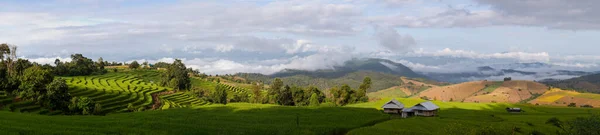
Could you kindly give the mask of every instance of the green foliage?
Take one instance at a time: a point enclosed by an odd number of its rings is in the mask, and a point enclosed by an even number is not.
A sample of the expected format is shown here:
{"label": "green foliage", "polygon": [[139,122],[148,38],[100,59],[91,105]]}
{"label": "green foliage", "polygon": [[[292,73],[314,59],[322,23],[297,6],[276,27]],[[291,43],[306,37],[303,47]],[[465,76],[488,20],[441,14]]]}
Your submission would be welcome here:
{"label": "green foliage", "polygon": [[167,68],[166,72],[163,73],[161,82],[161,86],[169,87],[174,88],[178,90],[189,90],[191,87],[191,81],[185,66],[182,62],[181,60],[177,59]]}
{"label": "green foliage", "polygon": [[137,69],[141,66],[140,65],[137,61],[134,61],[128,65],[128,68],[133,69]]}
{"label": "green foliage", "polygon": [[280,92],[282,87],[283,87],[283,81],[281,79],[277,78],[275,78],[271,86],[270,87],[267,92],[269,97],[269,103],[276,103],[278,99],[278,96]]}
{"label": "green foliage", "polygon": [[296,86],[292,86],[291,89],[294,105],[299,106],[305,106],[309,104],[308,100],[310,95],[311,94],[304,91],[307,91],[302,88]]}
{"label": "green foliage", "polygon": [[212,97],[213,103],[222,104],[227,104],[227,89],[221,85],[217,85],[213,93],[212,92]]}
{"label": "green foliage", "polygon": [[83,56],[82,54],[75,54],[71,55],[72,62],[64,62],[64,63],[57,59],[56,58],[55,63],[54,74],[55,74],[59,76],[80,76],[96,74],[104,74],[107,72],[104,68],[105,63],[103,62],[94,62],[93,60]]}
{"label": "green foliage", "polygon": [[91,115],[99,115],[101,110],[101,105],[92,100],[87,97],[75,97],[71,99],[71,104],[69,105],[69,109],[71,114]]}
{"label": "green foliage", "polygon": [[367,90],[371,88],[371,83],[372,85],[371,78],[369,77],[365,77],[362,84],[359,87],[358,91],[357,91],[355,96],[359,102],[367,102],[368,100],[367,94]]}
{"label": "green foliage", "polygon": [[57,110],[68,111],[68,107],[71,97],[71,96],[68,92],[68,86],[65,81],[65,80],[59,78],[57,79],[56,79],[46,86],[46,90],[47,90],[45,97],[44,104],[53,110]]}
{"label": "green foliage", "polygon": [[546,124],[552,125],[553,126],[558,128],[560,129],[556,131],[557,134],[562,135],[599,135],[600,133],[600,128],[597,127],[600,125],[600,116],[596,115],[591,115],[593,116],[585,117],[578,117],[572,120],[571,120],[564,122],[555,117],[553,117],[547,120]]}
{"label": "green foliage", "polygon": [[32,66],[34,67],[27,68],[24,72],[22,76],[20,78],[19,92],[19,96],[24,99],[30,99],[37,100],[40,98],[44,98],[42,97],[46,92],[46,85],[53,81],[53,76],[50,70],[43,69],[39,66]]}
{"label": "green foliage", "polygon": [[310,104],[310,106],[319,106],[320,103],[319,100],[317,93],[312,93],[312,95],[311,95],[309,100]]}
{"label": "green foliage", "polygon": [[277,95],[277,103],[281,105],[288,106],[292,106],[294,105],[294,101],[291,89],[287,84],[282,90],[281,88]]}

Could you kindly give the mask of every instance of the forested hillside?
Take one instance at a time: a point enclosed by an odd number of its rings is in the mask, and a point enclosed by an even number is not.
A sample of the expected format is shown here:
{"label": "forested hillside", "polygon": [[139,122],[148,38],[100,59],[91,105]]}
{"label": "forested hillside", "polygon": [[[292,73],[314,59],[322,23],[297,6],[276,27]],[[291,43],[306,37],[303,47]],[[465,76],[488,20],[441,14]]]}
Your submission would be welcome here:
{"label": "forested hillside", "polygon": [[580,92],[600,93],[600,74],[593,74],[591,75],[583,76],[575,78],[564,80],[553,81],[549,81],[543,82],[546,84],[550,86],[559,88],[567,90],[574,90]]}

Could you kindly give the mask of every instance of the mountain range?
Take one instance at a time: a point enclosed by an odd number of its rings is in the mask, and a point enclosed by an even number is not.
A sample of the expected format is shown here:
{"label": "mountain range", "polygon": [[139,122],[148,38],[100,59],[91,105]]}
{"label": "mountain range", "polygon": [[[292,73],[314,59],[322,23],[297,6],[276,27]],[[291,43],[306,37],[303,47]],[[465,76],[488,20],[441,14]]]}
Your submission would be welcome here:
{"label": "mountain range", "polygon": [[593,74],[593,72],[576,71],[553,69],[553,65],[538,62],[534,63],[520,63],[498,64],[478,67],[476,71],[450,72],[415,72],[410,68],[400,63],[385,59],[366,58],[364,59],[354,59],[347,61],[342,65],[335,66],[330,69],[309,70],[287,69],[281,71],[270,75],[266,75],[253,73],[242,73],[236,74],[250,80],[258,80],[264,82],[269,83],[275,78],[281,78],[287,85],[300,85],[305,86],[309,85],[316,86],[322,89],[327,89],[336,85],[347,84],[353,87],[358,87],[364,77],[371,77],[374,83],[372,88],[368,91],[377,91],[400,85],[400,77],[405,77],[426,80],[433,82],[443,82],[458,83],[482,80],[502,80],[506,77],[510,77],[514,80],[533,80],[566,79]]}

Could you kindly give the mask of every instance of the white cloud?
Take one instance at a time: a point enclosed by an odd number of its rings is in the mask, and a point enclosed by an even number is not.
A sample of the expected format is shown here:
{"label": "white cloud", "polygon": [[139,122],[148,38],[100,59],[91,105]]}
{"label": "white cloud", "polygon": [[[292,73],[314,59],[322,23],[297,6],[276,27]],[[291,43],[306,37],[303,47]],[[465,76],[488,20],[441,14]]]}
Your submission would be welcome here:
{"label": "white cloud", "polygon": [[514,59],[518,60],[522,62],[550,62],[550,55],[546,52],[531,53],[525,52],[515,52],[493,53],[488,54],[482,53],[478,53],[474,51],[458,50],[453,50],[449,48],[444,49],[433,52],[427,52],[422,49],[411,52],[407,55],[412,56],[438,56],[457,57],[461,58],[484,59],[489,59],[493,58],[500,59]]}
{"label": "white cloud", "polygon": [[416,44],[416,42],[411,35],[400,35],[394,28],[390,27],[381,27],[377,26],[376,29],[376,33],[375,35],[380,45],[390,50],[390,51],[399,52],[407,51]]}
{"label": "white cloud", "polygon": [[234,50],[234,46],[232,45],[218,45],[215,49],[216,51],[221,52],[230,52],[233,48]]}

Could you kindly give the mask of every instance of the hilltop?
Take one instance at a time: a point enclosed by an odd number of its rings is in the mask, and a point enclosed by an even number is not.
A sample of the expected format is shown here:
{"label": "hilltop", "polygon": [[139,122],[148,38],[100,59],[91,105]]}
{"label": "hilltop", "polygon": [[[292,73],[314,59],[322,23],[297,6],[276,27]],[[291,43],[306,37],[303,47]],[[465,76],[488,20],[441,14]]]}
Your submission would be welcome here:
{"label": "hilltop", "polygon": [[513,80],[515,81],[478,81],[468,82],[446,86],[429,89],[422,92],[418,95],[413,96],[419,98],[436,100],[447,101],[474,102],[501,102],[516,103],[533,98],[544,93],[548,88],[548,87],[543,84],[535,82],[529,81]]}

